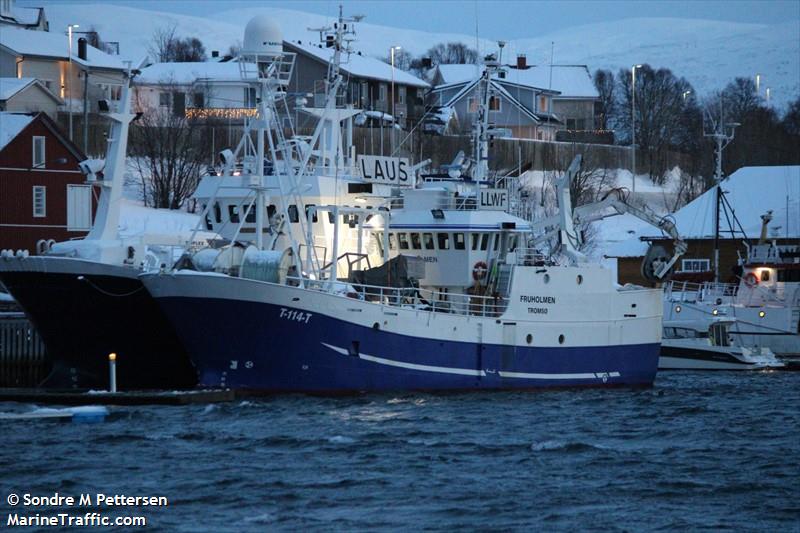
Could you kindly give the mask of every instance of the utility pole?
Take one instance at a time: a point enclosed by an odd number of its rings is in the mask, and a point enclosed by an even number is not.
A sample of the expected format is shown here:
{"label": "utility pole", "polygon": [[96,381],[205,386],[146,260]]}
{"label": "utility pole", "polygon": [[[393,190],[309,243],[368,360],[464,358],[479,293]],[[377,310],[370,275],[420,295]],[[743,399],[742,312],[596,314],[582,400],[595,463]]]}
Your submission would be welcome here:
{"label": "utility pole", "polygon": [[632,170],[631,168],[632,176],[632,198],[635,194],[636,190],[636,135],[635,128],[636,124],[635,107],[635,75],[636,69],[641,68],[641,64],[633,65],[631,69],[632,76],[631,85],[631,122],[632,144],[631,146],[632,150]]}

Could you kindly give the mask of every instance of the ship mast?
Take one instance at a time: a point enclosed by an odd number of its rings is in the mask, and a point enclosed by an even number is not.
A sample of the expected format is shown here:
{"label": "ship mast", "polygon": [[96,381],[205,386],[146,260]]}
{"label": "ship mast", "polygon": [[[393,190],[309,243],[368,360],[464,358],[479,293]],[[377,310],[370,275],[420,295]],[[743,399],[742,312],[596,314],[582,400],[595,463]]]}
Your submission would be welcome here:
{"label": "ship mast", "polygon": [[722,163],[722,156],[724,148],[728,146],[734,138],[735,129],[740,123],[724,123],[724,115],[722,105],[722,97],[720,94],[720,113],[717,121],[707,112],[706,114],[713,127],[713,131],[709,133],[704,133],[703,136],[714,139],[716,144],[715,153],[716,164],[714,177],[715,185],[715,199],[714,246],[714,282],[719,284],[719,245],[720,223],[720,213],[722,201],[722,193],[721,182],[723,178]]}

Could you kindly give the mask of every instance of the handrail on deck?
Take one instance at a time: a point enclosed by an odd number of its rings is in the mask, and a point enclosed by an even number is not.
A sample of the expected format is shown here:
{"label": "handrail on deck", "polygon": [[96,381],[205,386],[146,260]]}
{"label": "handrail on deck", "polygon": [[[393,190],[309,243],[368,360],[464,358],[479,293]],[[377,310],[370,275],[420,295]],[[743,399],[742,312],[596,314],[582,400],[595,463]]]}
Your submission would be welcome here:
{"label": "handrail on deck", "polygon": [[[346,296],[365,301],[393,307],[413,308],[424,311],[486,317],[497,317],[505,311],[509,302],[508,298],[489,296],[446,293],[413,287],[391,287],[341,282],[337,282],[336,286],[340,287]],[[301,279],[306,288],[321,291],[329,291],[332,282],[324,280]],[[287,277],[287,283],[302,281],[297,277]],[[443,300],[441,296],[446,296],[448,300]],[[350,291],[351,286],[356,292]]]}

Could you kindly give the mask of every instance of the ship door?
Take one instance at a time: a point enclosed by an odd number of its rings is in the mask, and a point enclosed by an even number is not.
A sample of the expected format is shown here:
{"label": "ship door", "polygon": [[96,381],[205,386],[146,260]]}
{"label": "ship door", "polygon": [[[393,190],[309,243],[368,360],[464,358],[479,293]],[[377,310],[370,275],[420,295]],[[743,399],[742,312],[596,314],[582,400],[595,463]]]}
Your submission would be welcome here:
{"label": "ship door", "polygon": [[503,324],[503,340],[499,368],[501,370],[509,370],[513,368],[516,355],[516,323],[508,322]]}

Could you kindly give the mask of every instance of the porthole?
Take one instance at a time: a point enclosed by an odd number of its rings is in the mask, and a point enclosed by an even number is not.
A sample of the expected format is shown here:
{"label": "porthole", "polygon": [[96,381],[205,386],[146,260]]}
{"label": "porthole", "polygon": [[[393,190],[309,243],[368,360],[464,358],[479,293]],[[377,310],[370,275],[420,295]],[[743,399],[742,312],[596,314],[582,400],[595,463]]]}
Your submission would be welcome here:
{"label": "porthole", "polygon": [[377,322],[376,321],[373,325],[373,329],[375,330],[379,330],[380,328],[380,324]]}
{"label": "porthole", "polygon": [[543,278],[545,284],[549,283],[550,279],[550,278],[549,274],[545,274]]}
{"label": "porthole", "polygon": [[526,341],[529,346],[532,342],[533,338],[531,334],[528,334],[526,337]]}
{"label": "porthole", "polygon": [[578,275],[576,279],[578,285],[581,285],[583,282],[583,277],[582,275]]}
{"label": "porthole", "polygon": [[559,344],[563,344],[565,341],[565,337],[562,333],[560,336],[559,334],[558,340]]}

